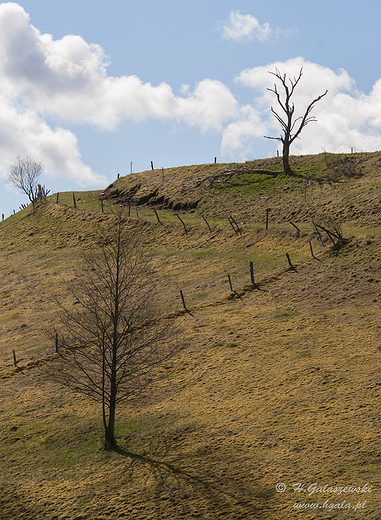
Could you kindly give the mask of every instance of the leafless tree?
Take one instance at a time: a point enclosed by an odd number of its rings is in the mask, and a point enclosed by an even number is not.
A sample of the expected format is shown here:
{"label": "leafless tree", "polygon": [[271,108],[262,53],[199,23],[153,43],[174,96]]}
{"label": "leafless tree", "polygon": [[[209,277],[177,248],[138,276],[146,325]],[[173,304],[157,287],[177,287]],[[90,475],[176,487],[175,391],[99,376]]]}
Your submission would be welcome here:
{"label": "leafless tree", "polygon": [[327,94],[328,90],[313,100],[306,109],[303,115],[295,118],[295,107],[291,99],[298,84],[302,77],[303,71],[301,67],[298,77],[290,78],[287,82],[287,74],[281,74],[276,68],[275,72],[268,72],[273,75],[280,81],[284,91],[283,97],[278,90],[277,84],[274,84],[274,88],[266,89],[274,93],[277,99],[279,105],[282,110],[283,114],[279,115],[271,106],[271,111],[276,119],[280,123],[283,134],[279,137],[274,137],[264,136],[269,139],[275,139],[281,141],[283,145],[283,170],[285,175],[292,173],[289,163],[290,148],[292,143],[299,137],[303,128],[310,122],[317,121],[315,117],[310,114],[315,104]]}
{"label": "leafless tree", "polygon": [[38,183],[39,178],[44,171],[44,167],[42,161],[35,160],[28,156],[23,160],[19,155],[15,164],[11,166],[8,178],[9,182],[27,195],[30,201],[34,206],[38,198],[45,198],[48,192],[45,188],[45,186],[41,187]]}
{"label": "leafless tree", "polygon": [[179,351],[180,347],[173,337],[173,329],[169,319],[160,319],[153,304],[156,290],[152,271],[137,239],[126,231],[126,222],[120,214],[114,229],[100,235],[99,250],[84,255],[81,270],[71,291],[75,299],[75,305],[59,304],[62,325],[59,344],[60,360],[58,364],[59,380],[71,389],[87,395],[101,403],[104,431],[104,449],[110,450],[116,449],[115,428],[116,406],[123,400],[137,396],[150,383],[158,365]]}

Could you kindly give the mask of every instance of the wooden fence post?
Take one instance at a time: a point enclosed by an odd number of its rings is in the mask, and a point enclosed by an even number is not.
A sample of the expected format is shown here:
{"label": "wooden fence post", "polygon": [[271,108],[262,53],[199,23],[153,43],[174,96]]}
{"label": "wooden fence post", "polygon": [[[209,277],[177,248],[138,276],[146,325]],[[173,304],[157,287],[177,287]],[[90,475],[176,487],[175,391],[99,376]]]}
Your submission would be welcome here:
{"label": "wooden fence post", "polygon": [[253,262],[251,260],[250,263],[250,274],[251,284],[255,285],[254,276]]}
{"label": "wooden fence post", "polygon": [[185,233],[188,234],[188,232],[186,226],[184,222],[178,214],[175,214],[181,222],[184,228]]}
{"label": "wooden fence post", "polygon": [[311,240],[309,240],[309,242],[311,254],[312,257],[315,258],[313,251],[313,249]]}
{"label": "wooden fence post", "polygon": [[182,302],[184,309],[185,310],[188,312],[189,312],[186,306],[184,296],[182,290],[180,290],[180,294]]}
{"label": "wooden fence post", "polygon": [[228,279],[231,292],[234,292],[232,285],[230,274],[228,274]]}
{"label": "wooden fence post", "polygon": [[210,232],[212,232],[212,230],[208,222],[204,216],[204,215],[201,214],[201,216],[207,225]]}
{"label": "wooden fence post", "polygon": [[77,209],[75,194],[73,191],[73,204],[75,209]]}
{"label": "wooden fence post", "polygon": [[13,354],[14,366],[17,367],[16,353],[14,349],[13,351]]}
{"label": "wooden fence post", "polygon": [[291,269],[295,270],[295,268],[291,261],[290,257],[288,253],[286,253],[286,255],[290,268],[293,268]]}
{"label": "wooden fence post", "polygon": [[101,199],[101,211],[103,214],[104,210],[103,199],[102,201]]}
{"label": "wooden fence post", "polygon": [[239,236],[241,232],[239,227],[237,223],[235,221],[231,215],[230,217],[229,215],[228,220],[231,225],[237,236]]}
{"label": "wooden fence post", "polygon": [[321,234],[315,222],[313,220],[312,223],[318,235],[322,245],[324,246],[324,242]]}
{"label": "wooden fence post", "polygon": [[289,221],[292,226],[297,230],[297,238],[300,238],[300,229],[291,221]]}
{"label": "wooden fence post", "polygon": [[56,204],[60,203],[59,202],[59,192],[57,192],[56,197]]}
{"label": "wooden fence post", "polygon": [[154,165],[152,160],[151,163],[151,170],[154,170]]}
{"label": "wooden fence post", "polygon": [[266,210],[266,231],[268,230],[269,218],[269,212],[272,210],[269,208],[267,209]]}
{"label": "wooden fence post", "polygon": [[235,225],[237,229],[239,234],[241,234],[241,230],[240,230],[239,226],[235,220],[231,215],[230,217],[232,221]]}
{"label": "wooden fence post", "polygon": [[56,332],[55,339],[55,350],[57,354],[59,350],[59,339],[58,332]]}
{"label": "wooden fence post", "polygon": [[159,223],[159,224],[163,224],[162,223],[159,218],[156,208],[152,208],[154,209],[154,212]]}

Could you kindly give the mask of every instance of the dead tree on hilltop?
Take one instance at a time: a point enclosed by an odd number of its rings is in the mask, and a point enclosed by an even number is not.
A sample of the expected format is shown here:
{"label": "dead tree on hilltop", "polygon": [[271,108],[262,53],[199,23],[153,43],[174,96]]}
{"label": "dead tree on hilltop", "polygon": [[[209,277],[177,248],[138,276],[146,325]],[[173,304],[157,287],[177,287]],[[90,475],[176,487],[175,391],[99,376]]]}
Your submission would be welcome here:
{"label": "dead tree on hilltop", "polygon": [[285,175],[292,173],[289,163],[290,148],[292,143],[299,137],[303,128],[309,123],[317,120],[315,117],[310,115],[314,105],[328,93],[328,89],[310,103],[305,111],[304,115],[294,118],[295,106],[291,99],[303,73],[303,68],[301,68],[298,76],[293,79],[289,79],[288,85],[286,73],[282,75],[276,68],[275,72],[269,72],[279,80],[284,90],[284,100],[279,92],[276,83],[273,88],[266,89],[274,93],[277,99],[279,105],[284,113],[282,117],[271,106],[271,111],[276,119],[280,123],[283,134],[279,137],[274,137],[264,136],[265,138],[278,140],[282,142],[283,146],[283,171]]}

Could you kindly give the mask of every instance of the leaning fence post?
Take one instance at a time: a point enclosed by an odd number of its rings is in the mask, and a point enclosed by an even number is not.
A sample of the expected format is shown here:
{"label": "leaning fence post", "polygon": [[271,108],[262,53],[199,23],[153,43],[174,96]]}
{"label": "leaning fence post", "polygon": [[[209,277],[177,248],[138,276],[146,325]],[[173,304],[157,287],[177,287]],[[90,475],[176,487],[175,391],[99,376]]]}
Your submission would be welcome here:
{"label": "leaning fence post", "polygon": [[188,232],[186,226],[184,222],[178,214],[175,214],[178,218],[182,224],[184,228],[185,233],[188,234]]}
{"label": "leaning fence post", "polygon": [[240,230],[239,226],[233,217],[234,216],[230,216],[231,220],[235,225],[239,234],[241,234],[241,230]]}
{"label": "leaning fence post", "polygon": [[212,232],[212,230],[208,222],[204,216],[204,215],[201,214],[201,216],[207,225],[210,232]]}
{"label": "leaning fence post", "polygon": [[163,224],[162,223],[159,218],[156,208],[152,208],[154,209],[154,212],[159,223],[159,224]]}
{"label": "leaning fence post", "polygon": [[73,204],[75,209],[77,209],[75,194],[73,191]]}
{"label": "leaning fence post", "polygon": [[291,221],[289,221],[292,226],[297,230],[297,238],[300,238],[300,229]]}
{"label": "leaning fence post", "polygon": [[185,300],[184,297],[182,290],[180,290],[180,294],[182,302],[184,309],[185,310],[188,312],[189,312],[186,306]]}
{"label": "leaning fence post", "polygon": [[59,192],[57,192],[56,197],[56,204],[60,203],[59,202]]}
{"label": "leaning fence post", "polygon": [[14,366],[17,367],[16,353],[14,349],[13,351],[13,354]]}
{"label": "leaning fence post", "polygon": [[291,269],[295,270],[295,268],[291,261],[290,257],[288,253],[286,253],[286,255],[290,268],[293,268]]}
{"label": "leaning fence post", "polygon": [[228,274],[228,279],[231,292],[234,292],[232,285],[230,274]]}
{"label": "leaning fence post", "polygon": [[315,258],[313,251],[312,243],[310,239],[309,242],[309,243],[311,254],[312,257]]}
{"label": "leaning fence post", "polygon": [[104,210],[103,199],[102,201],[101,199],[101,211],[103,214]]}

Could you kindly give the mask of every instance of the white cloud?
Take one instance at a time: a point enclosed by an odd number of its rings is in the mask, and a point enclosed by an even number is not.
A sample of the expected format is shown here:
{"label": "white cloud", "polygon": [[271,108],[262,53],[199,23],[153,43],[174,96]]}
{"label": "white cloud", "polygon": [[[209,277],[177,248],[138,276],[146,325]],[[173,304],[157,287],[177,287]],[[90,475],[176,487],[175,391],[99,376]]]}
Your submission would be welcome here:
{"label": "white cloud", "polygon": [[192,92],[188,91],[185,97],[177,97],[166,82],[154,87],[151,83],[143,83],[137,76],[107,77],[107,61],[103,48],[94,44],[88,44],[80,36],[68,35],[55,42],[50,34],[42,34],[29,23],[29,17],[22,8],[16,4],[0,4],[0,46],[6,59],[0,59],[0,73],[10,91],[21,95],[25,103],[37,110],[42,114],[55,115],[64,121],[90,123],[104,129],[114,129],[124,119],[140,120],[149,117],[161,119],[183,120],[190,124],[198,126],[204,131],[211,128],[219,129],[224,121],[233,115],[236,103],[233,95],[221,82],[207,79],[201,81]]}
{"label": "white cloud", "polygon": [[260,24],[257,18],[249,14],[243,15],[239,10],[234,10],[229,14],[229,19],[224,22],[220,22],[220,26],[222,27],[222,35],[224,39],[240,42],[254,40],[261,42],[273,41],[277,40],[280,36],[288,36],[295,32],[295,29],[289,29],[283,30],[279,28],[272,29],[269,23]]}
{"label": "white cloud", "polygon": [[[303,75],[294,93],[295,117],[302,115],[310,102],[328,88],[328,94],[315,105],[313,112],[318,121],[310,123],[303,131],[300,137],[292,146],[291,153],[297,154],[318,153],[324,150],[335,152],[348,151],[353,147],[357,151],[381,150],[381,80],[377,81],[369,95],[359,92],[356,88],[355,83],[345,70],[333,71],[326,67],[306,61],[299,57],[285,62],[276,62],[268,65],[243,70],[236,79],[238,83],[254,90],[251,110],[240,110],[240,115],[237,120],[227,126],[223,134],[223,149],[226,154],[243,158],[255,155],[258,147],[264,148],[259,135],[259,127],[262,135],[277,137],[281,135],[281,127],[269,110],[272,105],[277,112],[281,111],[274,94],[266,89],[272,88],[277,79],[268,73],[277,69],[282,73],[287,73],[287,77],[297,77],[302,66]],[[276,147],[277,142],[273,141],[272,150]],[[283,90],[278,84],[280,94]],[[258,135],[258,139],[253,138]]]}
{"label": "white cloud", "polygon": [[[277,106],[275,96],[266,89],[273,86],[275,78],[267,73],[276,69],[296,77],[303,66],[303,76],[295,91],[294,99],[297,115],[301,115],[311,100],[328,89],[329,93],[315,106],[314,113],[318,121],[307,126],[293,146],[292,153],[315,153],[324,150],[335,152],[349,150],[352,146],[357,150],[381,150],[381,79],[377,81],[369,95],[357,91],[354,81],[345,70],[336,71],[305,60],[301,57],[243,70],[236,79],[241,88],[246,87],[253,97],[241,106],[230,89],[220,81],[205,78],[194,86],[183,85],[178,96],[166,82],[156,85],[145,83],[135,75],[112,77],[107,74],[108,59],[100,46],[87,43],[81,36],[67,35],[56,42],[50,34],[43,34],[30,24],[29,16],[20,5],[11,2],[0,4],[0,145],[0,176],[4,177],[17,156],[32,155],[44,161],[47,174],[59,175],[81,184],[105,184],[105,180],[83,163],[75,134],[63,127],[65,123],[86,124],[110,131],[128,119],[137,121],[149,118],[187,124],[198,128],[202,133],[210,131],[221,133],[222,139],[221,147],[224,155],[234,158],[263,157],[265,149],[275,151],[276,142],[263,139],[263,135],[280,136],[280,128],[270,111],[271,105]],[[261,27],[254,17],[242,15],[235,11],[230,23],[230,38],[272,38],[276,32],[266,24]],[[57,128],[50,127],[46,121],[56,119]]]}
{"label": "white cloud", "polygon": [[105,130],[113,130],[126,119],[138,120],[149,118],[182,122],[197,127],[203,132],[211,130],[220,132],[225,124],[235,116],[238,103],[228,88],[220,81],[208,79],[201,80],[193,89],[184,87],[180,96],[176,96],[170,86],[164,82],[155,87],[150,83],[143,83],[136,75],[113,77],[107,75],[108,60],[102,48],[95,44],[88,44],[81,36],[68,35],[57,41],[49,34],[43,34],[30,24],[29,16],[20,5],[11,2],[0,4],[0,103],[6,109],[2,111],[3,127],[8,129],[2,143],[8,142],[5,150],[0,142],[0,175],[5,176],[6,163],[13,162],[16,155],[39,155],[46,165],[46,170],[83,183],[97,183],[105,181],[82,162],[75,134],[61,128],[51,129],[43,119],[47,117],[66,123],[89,124]]}

